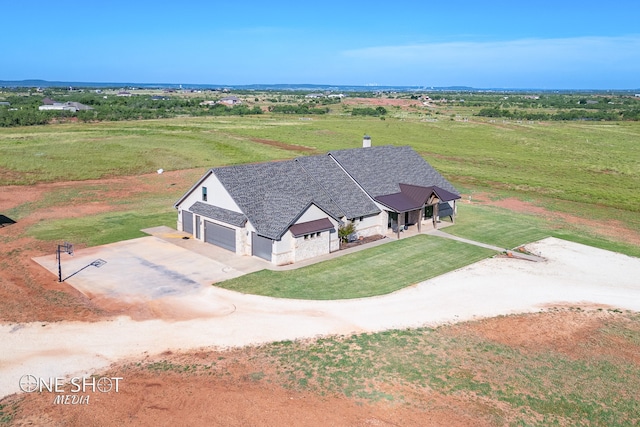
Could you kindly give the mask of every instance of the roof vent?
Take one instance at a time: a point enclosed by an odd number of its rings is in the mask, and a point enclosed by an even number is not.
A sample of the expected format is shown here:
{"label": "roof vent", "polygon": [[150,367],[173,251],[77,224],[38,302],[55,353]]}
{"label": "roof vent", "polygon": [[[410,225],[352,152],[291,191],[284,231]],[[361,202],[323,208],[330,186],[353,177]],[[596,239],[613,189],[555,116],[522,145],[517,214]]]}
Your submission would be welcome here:
{"label": "roof vent", "polygon": [[371,147],[371,137],[368,135],[364,135],[363,140],[363,145],[362,143],[363,148],[366,148]]}

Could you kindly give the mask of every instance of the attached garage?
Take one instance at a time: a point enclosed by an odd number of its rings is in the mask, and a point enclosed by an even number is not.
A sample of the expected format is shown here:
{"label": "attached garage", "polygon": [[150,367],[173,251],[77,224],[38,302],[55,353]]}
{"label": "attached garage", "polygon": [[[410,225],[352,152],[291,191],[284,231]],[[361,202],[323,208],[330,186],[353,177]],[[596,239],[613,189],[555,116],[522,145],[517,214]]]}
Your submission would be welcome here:
{"label": "attached garage", "polygon": [[192,234],[193,234],[193,213],[185,210],[183,210],[182,213],[182,230],[187,233]]}
{"label": "attached garage", "polygon": [[258,235],[254,232],[252,232],[252,255],[259,257],[268,261],[272,261],[273,240]]}
{"label": "attached garage", "polygon": [[235,229],[227,227],[205,220],[204,222],[205,226],[205,242],[218,246],[231,251],[236,252],[236,233]]}

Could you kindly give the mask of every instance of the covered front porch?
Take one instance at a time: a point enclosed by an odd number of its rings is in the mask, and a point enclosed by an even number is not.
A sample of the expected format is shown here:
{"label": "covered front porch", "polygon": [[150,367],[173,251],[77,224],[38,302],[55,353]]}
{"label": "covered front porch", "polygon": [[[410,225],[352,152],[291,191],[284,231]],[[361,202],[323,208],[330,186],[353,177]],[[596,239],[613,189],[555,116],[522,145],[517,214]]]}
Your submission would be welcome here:
{"label": "covered front porch", "polygon": [[398,239],[402,236],[407,236],[409,231],[417,234],[442,227],[441,218],[449,217],[451,224],[455,223],[456,201],[461,197],[436,186],[426,187],[404,184],[400,184],[401,192],[376,197],[375,200],[384,206],[387,214],[387,235],[392,234]]}

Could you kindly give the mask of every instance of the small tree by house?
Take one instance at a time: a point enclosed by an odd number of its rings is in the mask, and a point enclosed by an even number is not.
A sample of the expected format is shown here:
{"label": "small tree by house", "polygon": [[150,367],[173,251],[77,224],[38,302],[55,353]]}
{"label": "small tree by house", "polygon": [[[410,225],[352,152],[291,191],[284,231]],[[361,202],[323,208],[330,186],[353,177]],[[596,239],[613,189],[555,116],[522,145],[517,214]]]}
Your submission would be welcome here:
{"label": "small tree by house", "polygon": [[350,221],[347,222],[347,223],[340,227],[339,228],[338,232],[339,238],[341,242],[346,243],[348,240],[348,236],[356,231],[356,227],[354,223]]}

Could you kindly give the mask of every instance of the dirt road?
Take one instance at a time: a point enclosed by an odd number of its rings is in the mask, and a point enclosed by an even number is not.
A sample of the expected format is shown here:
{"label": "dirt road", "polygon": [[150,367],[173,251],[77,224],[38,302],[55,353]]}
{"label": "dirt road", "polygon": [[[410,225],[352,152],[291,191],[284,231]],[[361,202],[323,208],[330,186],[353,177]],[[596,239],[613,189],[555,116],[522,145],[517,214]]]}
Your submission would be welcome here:
{"label": "dirt road", "polygon": [[300,301],[245,295],[213,287],[166,302],[164,309],[200,311],[203,317],[181,321],[155,320],[137,321],[124,317],[94,323],[74,322],[6,324],[0,326],[2,349],[0,356],[0,397],[19,391],[19,379],[26,374],[43,378],[70,375],[87,375],[116,361],[170,350],[175,351],[206,347],[229,347],[289,339],[312,338],[317,336],[441,324],[504,314],[536,311],[551,304],[592,303],[640,312],[640,259],[556,239],[550,238],[527,246],[531,251],[544,257],[548,261],[536,263],[508,258],[489,259],[388,295],[364,299],[335,301]]}

